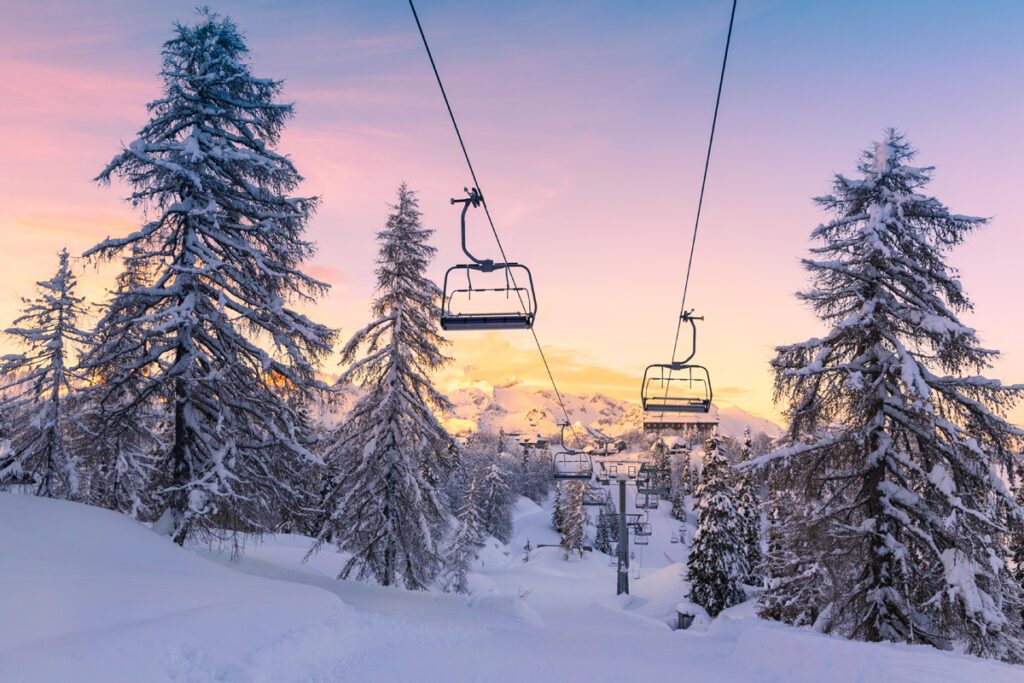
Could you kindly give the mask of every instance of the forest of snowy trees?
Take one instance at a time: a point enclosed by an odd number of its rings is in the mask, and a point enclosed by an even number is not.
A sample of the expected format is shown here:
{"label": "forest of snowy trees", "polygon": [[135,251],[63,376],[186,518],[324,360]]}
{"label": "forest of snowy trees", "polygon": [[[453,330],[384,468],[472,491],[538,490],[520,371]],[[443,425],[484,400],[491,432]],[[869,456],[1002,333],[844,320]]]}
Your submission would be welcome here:
{"label": "forest of snowy trees", "polygon": [[[552,522],[567,562],[589,551],[615,555],[620,521],[612,500],[586,508],[590,482],[554,480],[550,450],[485,430],[457,440],[442,425],[452,406],[434,377],[451,360],[438,323],[439,287],[427,276],[435,253],[414,189],[401,182],[377,232],[376,285],[366,324],[339,344],[341,333],[301,313],[330,289],[305,271],[317,248],[304,234],[320,200],[299,195],[302,176],[278,143],[294,108],[281,99],[282,81],[255,76],[244,37],[233,22],[204,9],[194,24],[178,26],[163,47],[162,90],[149,105],[150,118],[95,179],[127,185],[141,222],[125,234],[108,237],[77,258],[62,250],[51,278],[40,281],[5,334],[15,351],[0,358],[0,490],[84,502],[137,518],[178,543],[230,539],[289,530],[312,537],[310,553],[333,547],[347,558],[339,576],[409,589],[468,593],[478,552],[489,541],[509,545],[514,535],[513,511],[521,498],[552,505]],[[813,231],[811,254],[803,260],[812,285],[797,295],[823,323],[823,335],[777,348],[771,367],[788,423],[783,439],[712,437],[692,452],[651,435],[633,436],[656,474],[650,484],[678,520],[695,524],[685,578],[691,599],[711,616],[753,598],[762,617],[853,639],[925,644],[1013,662],[1024,662],[1024,434],[1005,417],[1024,389],[982,376],[998,357],[961,318],[973,305],[946,257],[987,220],[955,214],[924,191],[933,169],[912,165],[916,152],[898,131],[890,130],[861,157],[857,177],[835,176],[832,192],[815,200],[831,219]],[[106,299],[89,305],[77,292],[76,265],[112,262],[120,269]],[[322,380],[334,354],[341,365],[337,383]],[[336,420],[329,418],[345,397],[354,398]]]}

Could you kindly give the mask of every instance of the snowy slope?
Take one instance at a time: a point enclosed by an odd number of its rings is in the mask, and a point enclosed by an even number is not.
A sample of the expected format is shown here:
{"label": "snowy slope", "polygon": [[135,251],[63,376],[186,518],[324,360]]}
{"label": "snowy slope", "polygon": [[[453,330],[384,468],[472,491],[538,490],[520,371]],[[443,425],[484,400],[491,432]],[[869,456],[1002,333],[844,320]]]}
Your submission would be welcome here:
{"label": "snowy slope", "polygon": [[1004,683],[1024,681],[1024,668],[916,647],[847,642],[758,620],[745,603],[705,627],[675,633],[664,623],[686,590],[680,575],[685,549],[666,540],[675,523],[663,509],[653,513],[654,534],[630,597],[614,597],[614,569],[601,554],[565,562],[559,548],[538,548],[524,564],[520,550],[527,537],[534,546],[556,541],[548,509],[522,500],[516,510],[516,538],[508,548],[491,545],[482,554],[474,598],[388,589],[333,579],[344,558],[330,550],[301,563],[310,540],[299,536],[276,536],[249,547],[240,562],[232,563],[229,550],[196,552],[181,549],[120,515],[75,504],[0,493],[0,682],[225,681],[231,683],[341,681],[521,681],[687,680],[729,683],[752,681],[853,683],[976,681]]}

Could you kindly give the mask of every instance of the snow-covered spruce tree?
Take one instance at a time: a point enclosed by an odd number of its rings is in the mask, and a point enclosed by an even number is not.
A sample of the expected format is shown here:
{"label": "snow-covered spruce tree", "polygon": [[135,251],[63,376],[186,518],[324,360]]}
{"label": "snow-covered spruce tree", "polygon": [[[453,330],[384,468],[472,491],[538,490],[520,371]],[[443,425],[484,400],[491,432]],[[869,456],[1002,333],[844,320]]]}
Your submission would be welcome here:
{"label": "snow-covered spruce tree", "polygon": [[484,523],[480,513],[482,507],[485,502],[485,494],[478,482],[477,476],[474,472],[468,479],[462,505],[458,513],[458,526],[454,537],[447,551],[444,565],[442,586],[445,592],[468,593],[468,576],[472,563],[484,541],[485,534]]}
{"label": "snow-covered spruce tree", "polygon": [[[165,451],[172,413],[156,394],[140,399],[145,389],[145,380],[130,369],[146,354],[143,326],[139,325],[102,325],[93,335],[79,362],[80,368],[87,368],[81,388],[71,396],[84,427],[75,443],[84,472],[85,484],[84,498],[93,505],[119,511],[134,518],[152,521],[161,507],[160,492],[167,484],[169,472],[160,472],[160,455]],[[146,285],[145,263],[128,256],[111,295],[112,299]],[[126,309],[123,313],[133,320],[139,312]]]}
{"label": "snow-covered spruce tree", "polygon": [[610,555],[614,554],[616,545],[618,538],[618,513],[613,503],[609,500],[599,511],[596,523],[595,540],[594,546],[597,551]]}
{"label": "snow-covered spruce tree", "polygon": [[[744,580],[749,585],[759,585],[763,578],[763,560],[761,550],[761,512],[754,481],[755,473],[751,468],[746,468],[737,474],[737,490],[741,513],[743,548],[746,554],[746,562],[748,573]],[[749,428],[745,429],[738,459],[741,464],[751,458],[753,445]]]}
{"label": "snow-covered spruce tree", "polygon": [[690,484],[691,475],[690,462],[690,452],[687,450],[680,453],[674,453],[671,460],[672,466],[672,488],[670,498],[672,506],[671,515],[675,520],[685,521],[687,513],[686,504],[686,496],[691,495],[692,491]]}
{"label": "snow-covered spruce tree", "polygon": [[563,523],[565,491],[562,482],[555,482],[552,508],[552,528],[560,533],[563,531]]}
{"label": "snow-covered spruce tree", "polygon": [[741,585],[749,572],[747,565],[743,536],[744,531],[736,487],[736,477],[730,465],[719,449],[718,438],[712,435],[705,444],[703,482],[696,492],[697,500],[698,523],[689,555],[687,578],[690,583],[690,600],[704,607],[713,618],[723,610],[741,602],[746,598]]}
{"label": "snow-covered spruce tree", "polygon": [[433,231],[422,226],[416,195],[403,183],[384,230],[376,234],[381,247],[377,261],[377,293],[371,309],[376,319],[353,336],[342,350],[342,363],[350,364],[338,384],[355,383],[367,389],[350,413],[327,460],[334,473],[334,485],[324,503],[327,518],[318,536],[317,547],[330,537],[351,557],[342,570],[339,578],[371,579],[382,585],[394,585],[398,579],[409,589],[425,589],[437,573],[447,517],[438,496],[438,482],[455,467],[451,439],[435,416],[435,410],[447,410],[451,404],[432,384],[428,374],[449,361],[440,348],[446,343],[437,331],[436,310],[440,289],[424,274],[435,251],[428,241]]}
{"label": "snow-covered spruce tree", "polygon": [[[1024,590],[1024,520],[1012,519],[1009,525],[1007,545],[1012,565],[1012,575],[1017,584]],[[1024,464],[1017,468],[1015,496],[1018,505],[1024,510]]]}
{"label": "snow-covered spruce tree", "polygon": [[330,351],[333,332],[289,307],[292,302],[311,302],[328,288],[299,270],[316,248],[301,236],[317,200],[289,196],[302,179],[289,159],[273,150],[293,106],[276,101],[282,82],[253,77],[242,35],[231,20],[202,9],[196,25],[175,25],[175,36],[163,46],[163,96],[149,104],[152,117],[132,143],[109,163],[97,180],[123,179],[134,188],[131,203],[148,208],[153,218],[125,237],[104,240],[86,254],[110,258],[130,248],[147,273],[147,283],[114,297],[96,332],[115,339],[136,326],[144,353],[129,355],[124,365],[109,356],[92,358],[97,365],[121,365],[120,376],[142,384],[137,401],[162,400],[173,406],[173,424],[162,458],[169,475],[160,527],[181,545],[190,534],[219,528],[258,532],[266,529],[266,517],[300,486],[298,467],[280,458],[282,451],[296,462],[313,457],[302,445],[298,418],[287,396],[311,399],[320,386],[315,379],[316,361]]}
{"label": "snow-covered spruce tree", "polygon": [[[807,502],[800,518],[789,520],[790,531],[820,542],[808,544],[838,583],[834,603],[820,606],[819,628],[859,639],[929,643],[944,648],[960,642],[971,653],[1017,661],[1024,659],[1021,624],[1021,590],[1008,576],[1002,539],[1006,521],[999,516],[1022,514],[1003,482],[1023,434],[1001,417],[1024,389],[972,374],[990,366],[998,353],[980,346],[975,332],[957,318],[972,307],[945,255],[986,220],[953,214],[942,204],[921,192],[933,169],[911,166],[915,151],[891,129],[861,159],[858,179],[836,176],[832,193],[815,200],[835,217],[812,233],[818,244],[803,264],[812,275],[813,287],[799,295],[830,328],[826,336],[779,348],[772,364],[776,377],[776,398],[787,402],[791,448],[776,452],[792,463],[795,489]],[[764,602],[769,613],[777,596],[769,589]],[[804,595],[821,595],[821,591],[806,589]]]}
{"label": "snow-covered spruce tree", "polygon": [[13,343],[25,349],[24,353],[7,355],[0,359],[0,411],[7,422],[6,428],[10,449],[0,456],[0,488],[27,487],[37,495],[47,497],[74,498],[79,493],[79,473],[76,459],[69,451],[66,433],[74,427],[75,417],[70,413],[67,395],[72,389],[69,367],[74,348],[85,343],[88,336],[75,325],[83,314],[82,299],[75,295],[76,279],[70,267],[68,253],[65,248],[60,254],[58,270],[52,279],[37,283],[38,295],[31,299],[22,299],[25,306],[21,314],[5,332]]}
{"label": "snow-covered spruce tree", "polygon": [[512,513],[512,506],[513,502],[507,481],[509,474],[502,461],[502,457],[499,453],[484,469],[480,477],[479,486],[481,494],[480,514],[485,532],[503,543],[511,542],[513,528]]}
{"label": "snow-covered spruce tree", "polygon": [[565,484],[561,502],[561,539],[560,544],[563,550],[564,559],[568,560],[574,552],[582,555],[586,537],[586,527],[587,517],[583,502],[586,483],[582,481],[569,481]]}

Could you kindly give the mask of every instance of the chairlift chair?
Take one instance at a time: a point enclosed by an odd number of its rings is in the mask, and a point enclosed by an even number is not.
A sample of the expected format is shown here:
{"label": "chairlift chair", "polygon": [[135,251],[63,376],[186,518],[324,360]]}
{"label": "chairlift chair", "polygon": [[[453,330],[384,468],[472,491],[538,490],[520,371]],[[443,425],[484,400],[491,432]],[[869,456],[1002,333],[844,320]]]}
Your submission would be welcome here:
{"label": "chairlift chair", "polygon": [[709,371],[703,366],[690,363],[696,353],[696,320],[703,320],[703,317],[693,317],[692,311],[683,313],[682,320],[689,323],[692,329],[692,352],[686,359],[669,363],[649,365],[645,370],[641,390],[642,407],[645,413],[709,413],[712,403],[713,393]]}
{"label": "chairlift chair", "polygon": [[594,476],[593,463],[591,457],[579,450],[573,449],[565,445],[564,431],[569,423],[561,423],[561,449],[553,455],[553,461],[554,479],[559,480],[589,480]]}
{"label": "chairlift chair", "polygon": [[611,499],[609,492],[604,489],[588,487],[584,492],[582,504],[585,506],[600,507],[604,507]]}
{"label": "chairlift chair", "polygon": [[649,536],[646,536],[638,534],[634,536],[634,544],[640,546],[645,545],[649,545]]}
{"label": "chairlift chair", "polygon": [[[444,277],[440,324],[443,330],[496,330],[532,328],[537,310],[535,291],[531,271],[525,265],[512,262],[496,262],[491,259],[479,259],[468,250],[466,238],[466,215],[470,207],[478,207],[484,202],[478,188],[466,189],[468,197],[461,199],[451,199],[452,204],[462,203],[461,222],[461,242],[463,251],[471,262],[450,267]],[[465,274],[466,286],[455,285],[452,279],[453,274]],[[475,286],[472,279],[475,272],[485,281],[485,286]],[[502,278],[494,284],[492,274],[496,274]]]}
{"label": "chairlift chair", "polygon": [[635,507],[638,509],[648,510],[653,509],[657,509],[659,505],[659,499],[657,495],[646,492],[640,492],[635,499]]}

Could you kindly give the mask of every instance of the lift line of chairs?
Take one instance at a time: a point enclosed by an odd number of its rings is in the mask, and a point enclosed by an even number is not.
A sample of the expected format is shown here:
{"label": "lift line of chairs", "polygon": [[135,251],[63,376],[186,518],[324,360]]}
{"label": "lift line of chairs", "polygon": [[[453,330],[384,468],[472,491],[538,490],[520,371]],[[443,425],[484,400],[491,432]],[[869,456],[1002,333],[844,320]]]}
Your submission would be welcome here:
{"label": "lift line of chairs", "polygon": [[[462,250],[470,262],[452,266],[445,272],[439,325],[446,331],[532,329],[537,313],[537,300],[531,270],[523,264],[476,257],[468,249],[466,220],[469,209],[481,207],[483,198],[478,188],[464,188],[468,197],[450,200],[452,204],[462,204],[460,223]],[[690,310],[681,315],[682,323],[689,323],[692,329],[692,352],[685,360],[651,365],[645,369],[641,390],[641,402],[645,414],[706,413],[710,411],[713,394],[709,372],[706,367],[690,363],[697,351],[696,321],[704,318],[693,316]],[[455,276],[465,274],[465,285],[457,284]],[[472,280],[475,273],[482,282],[476,286]]]}

